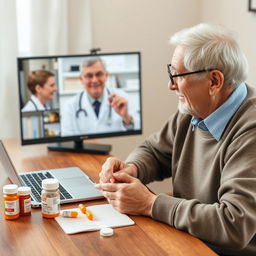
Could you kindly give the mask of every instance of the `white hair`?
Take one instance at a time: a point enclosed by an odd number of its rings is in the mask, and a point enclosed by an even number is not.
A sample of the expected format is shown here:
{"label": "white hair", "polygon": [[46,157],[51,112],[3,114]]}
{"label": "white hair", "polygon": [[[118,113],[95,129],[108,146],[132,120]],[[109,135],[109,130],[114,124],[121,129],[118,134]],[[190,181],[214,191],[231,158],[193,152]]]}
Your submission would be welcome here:
{"label": "white hair", "polygon": [[223,73],[225,81],[224,80],[225,85],[235,88],[242,82],[246,80],[248,72],[248,65],[247,60],[240,48],[232,32],[226,28],[220,25],[208,24],[198,24],[197,26],[182,30],[174,34],[170,39],[170,43],[176,46],[180,45],[185,46],[184,67],[190,71],[194,71],[204,69],[218,69]]}
{"label": "white hair", "polygon": [[80,72],[83,72],[83,68],[85,67],[89,67],[93,65],[98,62],[100,62],[104,70],[106,71],[106,65],[103,59],[97,56],[93,57],[88,57],[84,59],[83,60],[81,63],[80,68]]}

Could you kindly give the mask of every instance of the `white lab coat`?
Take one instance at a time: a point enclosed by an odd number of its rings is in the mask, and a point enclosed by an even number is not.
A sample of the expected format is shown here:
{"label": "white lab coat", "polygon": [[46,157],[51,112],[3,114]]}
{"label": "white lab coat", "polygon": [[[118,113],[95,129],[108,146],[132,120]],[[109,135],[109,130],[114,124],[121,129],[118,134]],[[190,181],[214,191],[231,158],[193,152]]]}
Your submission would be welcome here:
{"label": "white lab coat", "polygon": [[50,109],[49,108],[48,106],[44,106],[38,99],[35,95],[31,95],[30,99],[25,105],[22,109],[22,112],[38,111],[42,111]]}
{"label": "white lab coat", "polygon": [[[81,102],[82,109],[86,111],[87,115],[86,116],[84,112],[80,111],[77,119],[76,114],[79,108],[79,103],[80,93],[79,93],[69,100],[62,109],[61,116],[61,136],[67,136],[87,134],[112,132],[127,131],[127,127],[123,124],[122,119],[110,106],[108,100],[108,93],[106,87],[104,90],[101,104],[98,119],[97,117],[93,108],[93,107],[88,98],[87,92],[85,90]],[[140,128],[140,121],[138,111],[130,111],[129,101],[128,103],[129,111],[133,118],[134,124],[133,130]],[[111,90],[111,93],[115,93],[123,97],[128,98],[126,94],[120,89]],[[110,116],[110,108],[111,110],[111,119]]]}

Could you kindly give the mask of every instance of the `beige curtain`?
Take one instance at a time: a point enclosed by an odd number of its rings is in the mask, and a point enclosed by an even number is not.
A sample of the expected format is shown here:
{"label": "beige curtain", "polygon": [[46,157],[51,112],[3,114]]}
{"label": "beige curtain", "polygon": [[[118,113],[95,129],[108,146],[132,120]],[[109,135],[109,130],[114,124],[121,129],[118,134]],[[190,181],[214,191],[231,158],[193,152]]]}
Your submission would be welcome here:
{"label": "beige curtain", "polygon": [[90,0],[17,0],[17,21],[18,39],[19,53],[21,56],[42,55],[49,55],[70,54],[88,52],[91,47],[91,5]]}
{"label": "beige curtain", "polygon": [[18,137],[20,132],[18,98],[18,88],[16,62],[17,56],[37,56],[48,55],[71,54],[88,53],[92,46],[91,17],[91,0],[0,0],[0,31],[1,35],[0,46],[0,117],[1,123],[0,134],[0,138],[13,137]]}
{"label": "beige curtain", "polygon": [[16,23],[15,0],[0,0],[0,32],[1,36],[0,43],[0,123],[1,121],[0,130],[0,139],[6,137],[10,137],[19,134],[18,111],[17,76],[16,67],[17,45],[16,27]]}

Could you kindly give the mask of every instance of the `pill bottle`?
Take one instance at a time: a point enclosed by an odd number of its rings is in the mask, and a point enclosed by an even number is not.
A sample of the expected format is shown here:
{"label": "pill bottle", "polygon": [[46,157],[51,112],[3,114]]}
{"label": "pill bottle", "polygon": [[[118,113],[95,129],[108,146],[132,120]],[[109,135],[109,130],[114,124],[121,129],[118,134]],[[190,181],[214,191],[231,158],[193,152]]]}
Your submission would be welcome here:
{"label": "pill bottle", "polygon": [[20,216],[26,216],[31,215],[31,188],[29,187],[23,186],[18,188],[19,200],[20,212]]}
{"label": "pill bottle", "polygon": [[58,216],[60,212],[60,197],[59,186],[59,182],[57,179],[51,178],[49,179],[44,179],[42,182],[42,192],[41,196],[42,216],[46,218],[53,218]]}
{"label": "pill bottle", "polygon": [[14,220],[18,218],[19,216],[19,203],[18,186],[14,184],[4,185],[3,189],[4,211],[4,218],[8,220]]}

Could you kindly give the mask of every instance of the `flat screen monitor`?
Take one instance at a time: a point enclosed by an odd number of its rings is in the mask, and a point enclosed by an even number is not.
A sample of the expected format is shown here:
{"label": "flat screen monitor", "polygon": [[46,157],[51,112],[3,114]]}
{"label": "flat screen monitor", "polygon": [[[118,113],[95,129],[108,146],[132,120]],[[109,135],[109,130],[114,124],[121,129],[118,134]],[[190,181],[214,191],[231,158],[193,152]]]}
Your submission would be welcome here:
{"label": "flat screen monitor", "polygon": [[84,143],[86,139],[142,134],[141,70],[141,58],[139,52],[127,52],[123,53],[110,53],[102,54],[49,56],[17,57],[19,89],[19,97],[21,140],[22,145],[41,143],[49,143],[49,149],[55,150],[97,153],[109,153],[111,145]]}

